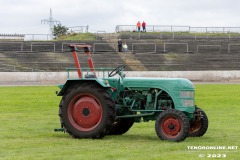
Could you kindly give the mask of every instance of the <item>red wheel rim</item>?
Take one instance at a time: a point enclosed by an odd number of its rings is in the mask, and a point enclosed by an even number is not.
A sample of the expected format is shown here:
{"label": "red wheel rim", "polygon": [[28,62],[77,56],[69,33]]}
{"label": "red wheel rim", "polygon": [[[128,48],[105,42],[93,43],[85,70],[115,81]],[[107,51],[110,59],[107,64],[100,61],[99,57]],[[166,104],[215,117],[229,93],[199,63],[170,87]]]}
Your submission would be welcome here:
{"label": "red wheel rim", "polygon": [[96,128],[100,123],[102,119],[102,107],[98,100],[92,95],[88,94],[82,94],[75,96],[69,104],[68,109],[68,115],[70,123],[77,129],[83,131],[90,131]]}
{"label": "red wheel rim", "polygon": [[161,127],[162,132],[166,137],[170,138],[174,138],[178,136],[181,130],[181,123],[176,117],[172,116],[167,116],[169,117],[165,117],[162,122]]}
{"label": "red wheel rim", "polygon": [[197,132],[198,132],[201,127],[202,123],[201,124],[201,119],[197,117],[196,116],[195,121],[194,123],[190,125],[189,133],[191,134]]}

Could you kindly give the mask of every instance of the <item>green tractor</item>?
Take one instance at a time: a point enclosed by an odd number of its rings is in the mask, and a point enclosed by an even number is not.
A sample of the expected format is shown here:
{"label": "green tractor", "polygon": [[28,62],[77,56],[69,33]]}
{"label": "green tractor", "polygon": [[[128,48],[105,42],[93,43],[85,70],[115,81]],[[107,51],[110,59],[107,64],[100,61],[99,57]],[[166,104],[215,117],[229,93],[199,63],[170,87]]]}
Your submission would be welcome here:
{"label": "green tractor", "polygon": [[[194,86],[189,80],[181,78],[131,78],[125,77],[124,71],[125,65],[121,65],[114,69],[95,69],[92,60],[90,53],[90,46],[86,45],[70,45],[76,67],[67,69],[70,76],[74,69],[78,74],[78,78],[68,78],[65,84],[59,85],[60,91],[56,94],[62,97],[59,107],[59,112],[61,128],[55,131],[63,131],[68,133],[75,138],[90,138],[97,139],[102,138],[107,135],[121,135],[125,133],[132,127],[135,122],[147,122],[151,120],[155,120],[155,130],[158,137],[163,140],[178,142],[185,140],[188,137],[199,137],[204,135],[208,128],[208,118],[204,111],[199,108],[195,105],[194,94]],[[89,69],[81,69],[77,55],[77,47],[82,47],[88,56]]]}

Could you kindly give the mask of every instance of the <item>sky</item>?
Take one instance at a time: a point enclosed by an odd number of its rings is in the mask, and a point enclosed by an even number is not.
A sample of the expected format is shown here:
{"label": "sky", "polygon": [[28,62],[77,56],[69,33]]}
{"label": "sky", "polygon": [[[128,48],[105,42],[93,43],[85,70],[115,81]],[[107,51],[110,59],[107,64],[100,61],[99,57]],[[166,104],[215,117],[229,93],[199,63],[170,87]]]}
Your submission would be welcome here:
{"label": "sky", "polygon": [[40,22],[41,20],[49,18],[50,8],[52,9],[53,18],[61,22],[61,24],[68,27],[77,26],[84,26],[89,25],[89,31],[94,33],[98,31],[114,32],[117,25],[136,25],[137,21],[145,21],[149,25],[176,25],[196,27],[240,27],[240,0],[72,0],[68,1],[64,0],[0,0],[0,33],[9,34],[49,34],[49,25]]}

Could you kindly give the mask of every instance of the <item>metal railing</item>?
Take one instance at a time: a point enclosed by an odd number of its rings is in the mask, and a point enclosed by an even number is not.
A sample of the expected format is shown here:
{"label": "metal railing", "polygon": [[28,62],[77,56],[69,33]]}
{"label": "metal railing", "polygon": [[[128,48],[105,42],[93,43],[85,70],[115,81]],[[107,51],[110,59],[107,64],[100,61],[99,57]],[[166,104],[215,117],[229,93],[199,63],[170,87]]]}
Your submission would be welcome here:
{"label": "metal railing", "polygon": [[219,52],[220,54],[222,49],[221,45],[197,45],[197,53],[200,53],[199,50],[200,47],[206,47],[204,48],[212,47],[219,48]]}
{"label": "metal railing", "polygon": [[5,39],[10,40],[24,40],[25,35],[23,34],[0,34],[0,39],[4,39],[5,41]]}
{"label": "metal railing", "polygon": [[[183,32],[189,32],[190,30],[190,26],[167,26],[161,25],[163,26],[159,25],[147,25],[146,27],[146,31],[149,32],[180,32],[178,31]],[[117,25],[115,30],[117,33],[120,32],[137,32],[138,30],[137,31],[137,26],[133,25]]]}
{"label": "metal railing", "polygon": [[[0,50],[2,50],[2,45],[1,44],[8,44],[6,45],[11,44],[15,45],[13,46],[15,47],[12,47],[8,50],[14,51],[12,50],[16,51],[23,51],[23,42],[0,42],[0,46]],[[18,46],[19,44],[20,48],[16,47],[17,46]],[[20,49],[21,50],[19,50],[19,49]]]}
{"label": "metal railing", "polygon": [[153,34],[149,34],[138,32],[127,32],[121,34],[121,39],[196,39],[194,40],[201,39],[240,39],[240,32],[238,33],[201,33],[193,32],[195,33],[189,32],[156,32]]}
{"label": "metal railing", "polygon": [[[240,33],[240,27],[196,27],[186,26],[168,25],[147,25],[146,27],[146,31],[149,32],[189,32],[206,33]],[[117,25],[115,29],[116,32],[137,32],[137,28],[136,25]]]}
{"label": "metal railing", "polygon": [[[185,52],[183,53],[188,53],[192,52],[199,53],[203,51],[207,50],[210,52],[215,52],[217,51],[221,53],[221,52],[228,53],[234,52],[235,53],[239,53],[240,43],[236,42],[224,44],[219,43],[213,44],[209,43],[201,44],[184,43],[180,42],[181,43],[167,42],[163,42],[163,47],[161,43],[133,43],[129,45],[129,50],[133,53],[160,53],[165,52],[163,53],[171,52],[171,50],[180,49]],[[19,42],[14,42],[11,41],[7,42],[0,42],[0,51],[4,51],[25,52],[70,52],[68,45],[74,43],[63,43],[56,45],[56,43],[52,42],[33,42],[29,43]],[[118,52],[118,47],[117,43],[93,43],[92,46],[92,53],[109,53]],[[85,43],[76,43],[74,44],[83,45],[87,43]],[[82,48],[78,48],[80,52],[83,52]],[[189,46],[191,49],[191,51],[189,51]],[[181,45],[182,47],[178,46],[176,45]]]}
{"label": "metal railing", "polygon": [[[100,53],[105,52],[117,52],[117,44],[115,43],[94,43],[93,46],[93,52],[91,53],[95,54],[93,53],[97,53],[102,52]],[[97,46],[104,46],[104,45],[108,47],[109,48],[111,48],[111,50],[107,49],[108,50],[105,49],[97,50]]]}
{"label": "metal railing", "polygon": [[53,35],[51,34],[23,34],[25,35],[24,40],[25,41],[33,41],[42,40],[40,41],[47,40],[52,40],[53,39]]}
{"label": "metal railing", "polygon": [[231,46],[240,46],[240,43],[231,43],[229,44],[228,45],[228,53],[231,53]]}
{"label": "metal railing", "polygon": [[[55,52],[55,43],[51,43],[41,42],[32,42],[30,46],[31,46],[31,52],[33,52],[33,46],[39,47],[39,46],[41,47],[46,46],[44,47],[48,46],[47,47],[53,46],[53,52]],[[52,50],[48,50],[46,51],[50,51]]]}
{"label": "metal railing", "polygon": [[[72,44],[74,43],[71,43],[62,43],[62,52],[66,52],[64,51],[68,52],[69,52],[70,48],[69,50],[69,45]],[[86,43],[75,43],[73,44],[76,45],[86,45]],[[84,50],[82,48],[78,48],[78,52],[79,50],[82,51]],[[64,46],[65,46],[65,47],[64,48]],[[64,50],[64,49],[65,49],[66,50]]]}
{"label": "metal railing", "polygon": [[[93,70],[92,72],[90,68],[66,68],[67,74],[67,78],[70,79],[74,79],[79,78],[77,74],[76,75],[77,71],[77,70],[81,70],[83,75],[85,75],[83,76],[89,75],[93,74]],[[94,69],[97,77],[100,78],[109,78],[109,75],[112,70],[114,70],[114,68],[96,68]],[[82,77],[84,78],[86,77]]]}
{"label": "metal railing", "polygon": [[87,26],[76,26],[68,27],[68,28],[71,34],[72,33],[87,33],[89,28],[88,24]]}
{"label": "metal railing", "polygon": [[168,52],[166,50],[166,45],[186,45],[186,53],[190,52],[189,51],[188,47],[188,43],[164,43],[164,52]]}
{"label": "metal railing", "polygon": [[240,33],[240,27],[190,27],[190,32],[205,33]]}
{"label": "metal railing", "polygon": [[[156,53],[156,43],[132,43],[132,53],[136,52],[137,51],[136,48],[134,51],[134,46],[140,45],[143,46],[145,45],[150,46],[152,45],[153,46],[153,50],[151,51],[146,51],[148,52],[144,51],[144,53]],[[139,52],[137,52],[137,53],[141,53]]]}

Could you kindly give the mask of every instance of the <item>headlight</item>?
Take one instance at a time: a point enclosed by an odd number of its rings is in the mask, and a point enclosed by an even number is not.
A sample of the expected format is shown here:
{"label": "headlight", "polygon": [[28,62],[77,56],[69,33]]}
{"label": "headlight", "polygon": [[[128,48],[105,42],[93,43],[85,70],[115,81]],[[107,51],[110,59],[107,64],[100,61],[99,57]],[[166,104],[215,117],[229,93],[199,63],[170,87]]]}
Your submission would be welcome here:
{"label": "headlight", "polygon": [[194,105],[194,100],[182,100],[183,106],[194,106],[195,104]]}
{"label": "headlight", "polygon": [[109,81],[107,80],[105,80],[105,84],[108,85],[109,85]]}
{"label": "headlight", "polygon": [[194,91],[180,91],[180,97],[183,98],[193,98],[194,96]]}

